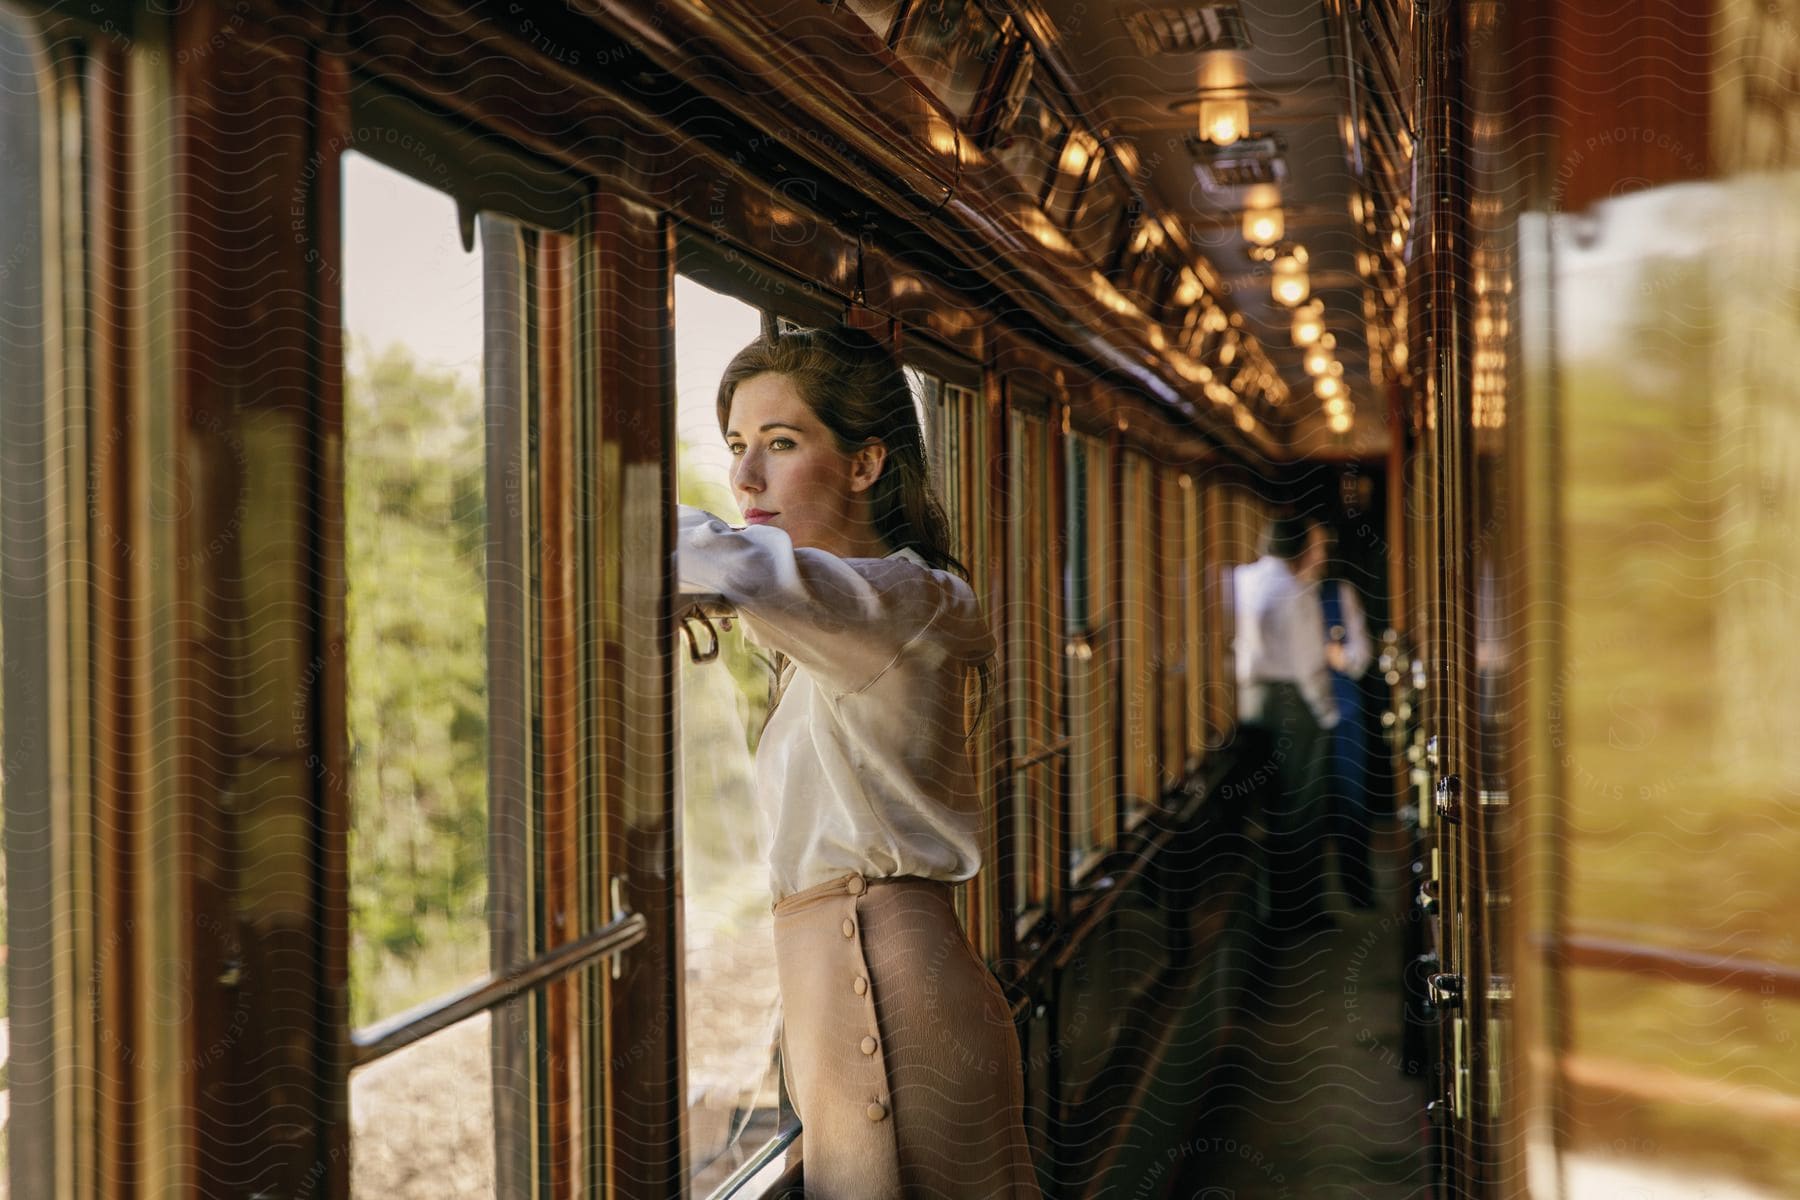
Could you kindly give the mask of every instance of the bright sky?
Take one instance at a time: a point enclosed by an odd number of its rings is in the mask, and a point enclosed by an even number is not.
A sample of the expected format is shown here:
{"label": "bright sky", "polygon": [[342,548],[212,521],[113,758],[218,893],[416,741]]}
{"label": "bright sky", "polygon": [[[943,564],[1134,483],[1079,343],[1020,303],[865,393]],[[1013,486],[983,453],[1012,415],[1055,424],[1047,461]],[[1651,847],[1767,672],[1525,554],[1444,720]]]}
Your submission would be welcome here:
{"label": "bright sky", "polygon": [[[691,461],[723,485],[731,461],[718,430],[715,403],[719,379],[731,358],[760,333],[761,317],[757,308],[711,290],[680,275],[676,283],[677,439],[691,448]],[[735,511],[714,514],[735,523],[740,515]]]}
{"label": "bright sky", "polygon": [[[377,350],[392,341],[406,345],[422,363],[454,371],[472,383],[478,382],[482,356],[483,309],[479,237],[473,253],[462,250],[454,202],[446,195],[359,154],[345,154],[343,177],[345,258],[343,297],[345,329]],[[676,285],[677,431],[703,469],[723,483],[729,464],[713,411],[717,383],[729,359],[761,331],[758,310],[680,276]],[[737,512],[717,514],[735,522]]]}
{"label": "bright sky", "polygon": [[462,250],[454,202],[448,196],[355,152],[344,155],[344,277],[342,288],[345,328],[377,350],[391,342],[403,343],[423,364],[455,371],[472,384],[478,382],[482,355],[483,307],[479,236],[473,253]]}

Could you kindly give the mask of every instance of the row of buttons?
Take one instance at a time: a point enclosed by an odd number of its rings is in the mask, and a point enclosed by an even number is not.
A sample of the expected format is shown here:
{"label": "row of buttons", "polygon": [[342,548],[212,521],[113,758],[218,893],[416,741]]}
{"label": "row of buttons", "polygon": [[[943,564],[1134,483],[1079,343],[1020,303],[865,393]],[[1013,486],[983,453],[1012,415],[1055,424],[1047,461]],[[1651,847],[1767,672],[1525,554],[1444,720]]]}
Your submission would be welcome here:
{"label": "row of buttons", "polygon": [[[863,894],[867,889],[866,882],[861,875],[852,875],[845,883],[845,891],[853,897]],[[881,1122],[887,1115],[887,1108],[880,1101],[871,1101],[865,1111],[870,1122]],[[874,1036],[865,1036],[860,1043],[860,1051],[867,1056],[873,1056],[879,1046]],[[867,996],[869,985],[866,976],[858,975],[853,982],[853,990],[858,997]],[[855,921],[847,917],[842,924],[842,933],[847,940],[856,937],[857,927]]]}

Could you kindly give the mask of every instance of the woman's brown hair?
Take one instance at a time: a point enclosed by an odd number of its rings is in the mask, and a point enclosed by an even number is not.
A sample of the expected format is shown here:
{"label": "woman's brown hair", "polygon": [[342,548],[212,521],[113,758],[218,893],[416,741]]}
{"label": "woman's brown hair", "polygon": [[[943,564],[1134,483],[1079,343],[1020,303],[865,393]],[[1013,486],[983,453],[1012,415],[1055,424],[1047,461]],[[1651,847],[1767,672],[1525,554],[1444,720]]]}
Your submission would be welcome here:
{"label": "woman's brown hair", "polygon": [[[794,330],[759,337],[734,356],[723,373],[717,394],[717,413],[721,435],[728,428],[733,397],[740,383],[764,373],[790,378],[803,401],[830,432],[842,453],[850,454],[873,439],[887,450],[881,472],[871,489],[870,504],[876,532],[892,550],[912,549],[931,566],[969,580],[969,571],[953,552],[948,520],[932,488],[922,429],[908,381],[898,359],[870,333],[848,326]],[[975,722],[985,712],[992,686],[992,658],[978,663],[979,701]]]}

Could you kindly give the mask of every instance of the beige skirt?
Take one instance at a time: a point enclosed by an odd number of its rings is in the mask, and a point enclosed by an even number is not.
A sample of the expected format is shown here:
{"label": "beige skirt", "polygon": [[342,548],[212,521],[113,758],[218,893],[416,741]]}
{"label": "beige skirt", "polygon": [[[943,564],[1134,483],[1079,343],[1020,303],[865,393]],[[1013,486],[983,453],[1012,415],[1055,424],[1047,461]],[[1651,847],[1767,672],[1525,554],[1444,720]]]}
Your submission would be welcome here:
{"label": "beige skirt", "polygon": [[950,885],[916,878],[871,880],[854,873],[784,898],[775,905],[774,938],[783,1009],[782,1059],[787,1088],[804,1126],[805,1194],[812,1200],[1037,1200],[1040,1193],[1024,1135],[1021,1066],[1017,1036],[1001,988],[971,947],[955,915]]}

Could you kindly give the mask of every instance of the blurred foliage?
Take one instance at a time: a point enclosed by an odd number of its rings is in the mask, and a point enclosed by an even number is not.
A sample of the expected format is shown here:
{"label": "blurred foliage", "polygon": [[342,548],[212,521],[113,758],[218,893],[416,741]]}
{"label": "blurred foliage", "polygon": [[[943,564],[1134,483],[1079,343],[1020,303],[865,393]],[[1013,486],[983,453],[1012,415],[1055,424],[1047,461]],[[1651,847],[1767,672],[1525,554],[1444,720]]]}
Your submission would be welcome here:
{"label": "blurred foliage", "polygon": [[[1619,304],[1609,319],[1616,336],[1571,343],[1558,368],[1565,437],[1566,664],[1554,687],[1550,732],[1560,760],[1570,843],[1566,920],[1581,932],[1686,950],[1795,963],[1792,915],[1800,904],[1793,778],[1780,721],[1791,721],[1795,658],[1783,631],[1792,618],[1794,476],[1758,471],[1759,456],[1792,462],[1792,425],[1773,401],[1785,379],[1746,334],[1763,299],[1725,285],[1730,255],[1678,258],[1649,249],[1600,266]],[[1583,970],[1569,977],[1567,1002],[1577,1056],[1640,1071],[1652,1089],[1642,1097],[1578,1087],[1571,1092],[1571,1127],[1583,1148],[1634,1147],[1636,1152],[1800,1195],[1800,1155],[1778,1149],[1785,1131],[1747,1106],[1755,1093],[1791,1097],[1800,1073],[1800,1006],[1774,996],[1772,987],[1706,987],[1629,973]],[[1741,1093],[1746,1107],[1718,1101],[1725,1093]]]}
{"label": "blurred foliage", "polygon": [[[774,665],[769,655],[750,644],[742,635],[741,626],[733,621],[733,628],[722,637],[720,661],[724,662],[744,700],[741,712],[746,748],[754,750],[768,715],[771,684],[774,676]],[[680,503],[698,506],[728,522],[737,509],[727,486],[692,465],[693,456],[685,452],[679,455],[678,478],[678,495]]]}
{"label": "blurred foliage", "polygon": [[[476,386],[422,365],[398,345],[376,352],[353,344],[346,390],[346,533],[352,817],[350,848],[352,1020],[360,1028],[486,975],[489,824],[485,546],[488,518],[482,402]],[[750,754],[767,715],[771,671],[769,661],[734,629],[722,635],[724,670],[683,662],[684,844],[691,893],[740,875],[724,869],[756,857]],[[736,512],[728,491],[682,455],[681,498],[723,516]],[[767,905],[757,888],[743,902]]]}
{"label": "blurred foliage", "polygon": [[351,819],[352,1015],[357,1027],[442,993],[485,974],[488,825],[485,553],[487,525],[482,405],[477,390],[449,373],[422,368],[404,349],[391,346],[376,356],[354,346],[346,389],[346,529]]}

